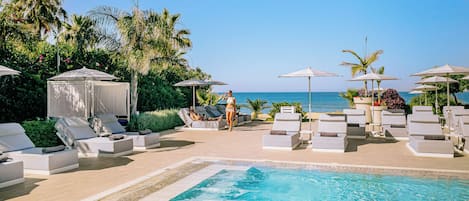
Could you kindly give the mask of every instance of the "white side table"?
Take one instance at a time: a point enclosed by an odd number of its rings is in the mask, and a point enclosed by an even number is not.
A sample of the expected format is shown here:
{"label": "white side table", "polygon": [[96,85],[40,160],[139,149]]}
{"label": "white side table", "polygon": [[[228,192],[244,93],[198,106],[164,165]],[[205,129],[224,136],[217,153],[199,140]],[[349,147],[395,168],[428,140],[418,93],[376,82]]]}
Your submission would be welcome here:
{"label": "white side table", "polygon": [[305,141],[309,144],[311,140],[313,132],[314,131],[308,130],[302,130],[300,131],[300,135],[299,139],[302,145]]}

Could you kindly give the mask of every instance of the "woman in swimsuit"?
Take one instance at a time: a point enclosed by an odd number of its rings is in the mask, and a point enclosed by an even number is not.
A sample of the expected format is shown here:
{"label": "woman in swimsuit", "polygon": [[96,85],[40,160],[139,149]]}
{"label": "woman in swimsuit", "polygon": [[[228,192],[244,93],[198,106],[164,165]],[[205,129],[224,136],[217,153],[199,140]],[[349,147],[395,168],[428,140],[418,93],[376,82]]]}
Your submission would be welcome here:
{"label": "woman in swimsuit", "polygon": [[233,91],[229,90],[227,96],[225,97],[226,101],[226,119],[229,126],[229,131],[232,131],[233,123],[236,113],[236,101],[235,97],[232,96],[232,92]]}

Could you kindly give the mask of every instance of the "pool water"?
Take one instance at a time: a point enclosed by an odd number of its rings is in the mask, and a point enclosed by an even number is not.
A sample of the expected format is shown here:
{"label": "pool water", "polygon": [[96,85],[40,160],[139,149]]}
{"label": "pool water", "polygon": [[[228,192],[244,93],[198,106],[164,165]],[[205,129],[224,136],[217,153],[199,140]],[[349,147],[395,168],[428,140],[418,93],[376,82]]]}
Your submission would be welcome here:
{"label": "pool water", "polygon": [[280,201],[284,200],[293,201],[320,200],[434,200],[459,200],[464,201],[469,200],[469,180],[463,180],[418,178],[413,177],[366,174],[331,172],[308,170],[265,168],[251,168],[246,171],[228,171],[224,170],[207,179],[185,192],[172,199],[172,201],[187,200],[202,200],[206,201],[215,200],[227,200],[264,201],[271,200]]}

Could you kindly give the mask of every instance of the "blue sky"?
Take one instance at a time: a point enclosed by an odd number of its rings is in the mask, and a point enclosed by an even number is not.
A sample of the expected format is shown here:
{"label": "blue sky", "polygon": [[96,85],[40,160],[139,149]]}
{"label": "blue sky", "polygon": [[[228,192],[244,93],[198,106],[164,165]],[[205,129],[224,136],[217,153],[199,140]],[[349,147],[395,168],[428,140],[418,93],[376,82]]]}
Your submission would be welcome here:
{"label": "blue sky", "polygon": [[[362,83],[345,81],[351,78],[349,69],[339,65],[342,61],[356,61],[351,56],[340,52],[344,49],[352,49],[364,55],[364,37],[368,37],[368,53],[381,48],[385,52],[373,66],[385,66],[385,74],[398,77],[399,81],[383,81],[382,86],[402,90],[409,90],[417,79],[408,75],[434,66],[446,64],[465,66],[469,66],[469,1],[464,0],[444,1],[403,1],[374,1],[370,0],[356,1],[321,1],[239,0],[224,1],[214,0],[140,0],[140,8],[159,11],[166,7],[173,13],[179,13],[183,16],[180,27],[190,29],[193,46],[187,57],[191,66],[200,67],[215,79],[229,83],[229,85],[215,87],[216,92],[231,89],[238,92],[279,91],[305,91],[307,87],[307,79],[278,78],[278,75],[298,70],[310,66],[316,69],[338,73],[343,77],[331,78],[312,78],[312,91],[343,91],[350,87],[361,87]],[[64,7],[71,14],[83,14],[100,5],[109,5],[130,11],[135,2],[131,0],[64,0]]]}

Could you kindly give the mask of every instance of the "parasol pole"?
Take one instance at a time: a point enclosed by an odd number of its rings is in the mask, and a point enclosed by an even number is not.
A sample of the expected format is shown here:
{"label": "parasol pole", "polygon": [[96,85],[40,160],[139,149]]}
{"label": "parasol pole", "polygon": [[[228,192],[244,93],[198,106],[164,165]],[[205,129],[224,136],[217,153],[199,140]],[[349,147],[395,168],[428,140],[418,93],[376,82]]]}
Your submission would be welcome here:
{"label": "parasol pole", "polygon": [[309,122],[309,128],[311,132],[312,130],[312,126],[311,115],[310,117],[311,113],[311,104],[312,100],[311,91],[311,76],[308,76],[308,93],[309,99],[308,110],[309,112],[307,116],[308,116]]}
{"label": "parasol pole", "polygon": [[192,86],[193,90],[193,94],[192,92],[193,98],[193,108],[195,111],[195,85]]}

